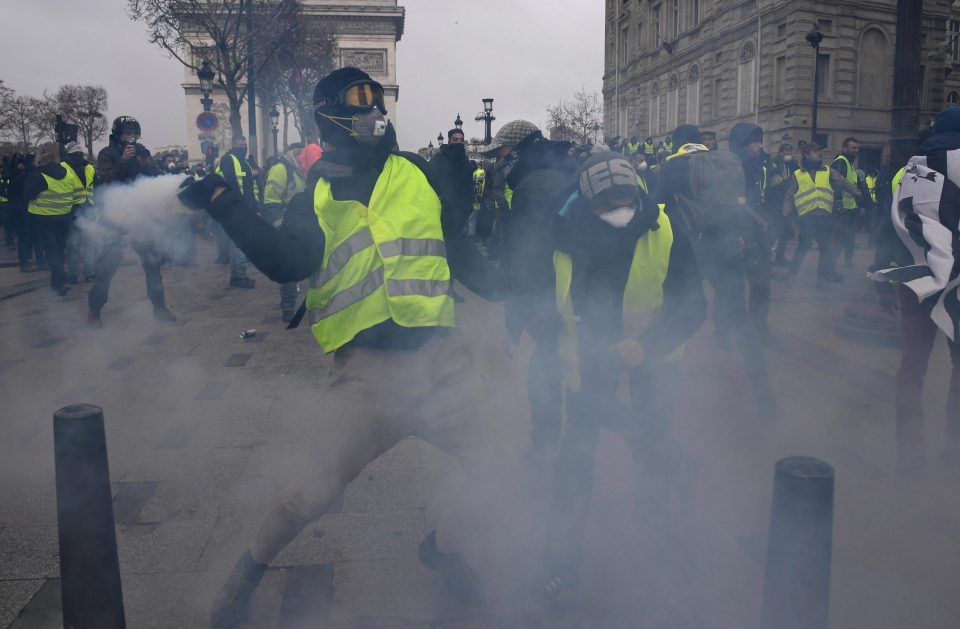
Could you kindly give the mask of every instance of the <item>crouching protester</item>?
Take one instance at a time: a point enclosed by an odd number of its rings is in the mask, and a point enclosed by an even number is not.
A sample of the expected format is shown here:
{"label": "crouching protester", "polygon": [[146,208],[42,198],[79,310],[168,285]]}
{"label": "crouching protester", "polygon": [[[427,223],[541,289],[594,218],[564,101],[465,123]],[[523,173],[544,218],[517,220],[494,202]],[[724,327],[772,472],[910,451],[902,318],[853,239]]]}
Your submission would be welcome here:
{"label": "crouching protester", "polygon": [[[561,211],[556,227],[556,249],[553,257],[557,311],[562,322],[559,345],[566,385],[565,428],[556,464],[545,552],[545,590],[541,593],[548,601],[577,587],[585,525],[589,509],[599,428],[606,427],[625,439],[640,470],[664,469],[672,399],[678,376],[676,365],[684,344],[706,319],[706,300],[690,241],[682,231],[674,230],[670,220],[638,185],[635,171],[627,159],[609,151],[591,155],[578,170],[578,189]],[[623,402],[619,390],[624,373],[629,383],[629,402]]]}
{"label": "crouching protester", "polygon": [[[312,278],[306,301],[294,317],[293,327],[308,309],[315,320],[310,329],[324,352],[334,354],[331,380],[316,392],[325,438],[312,462],[321,468],[315,482],[296,491],[267,516],[251,548],[239,559],[215,603],[212,618],[213,627],[236,627],[247,617],[250,597],[265,573],[268,564],[305,526],[335,506],[344,489],[366,465],[407,437],[415,435],[458,457],[467,469],[487,431],[485,405],[491,401],[471,348],[455,330],[455,306],[451,294],[451,271],[466,287],[485,297],[499,299],[504,286],[499,274],[463,236],[463,224],[442,202],[426,173],[426,163],[414,154],[394,152],[396,133],[385,117],[383,87],[361,70],[349,67],[334,71],[319,82],[314,94],[315,118],[324,140],[324,155],[309,171],[304,193],[292,197],[279,228],[262,219],[239,191],[229,188],[219,176],[183,182],[179,196],[188,207],[207,210],[254,265],[278,284]],[[477,596],[473,571],[459,554],[439,552],[432,533],[420,545],[422,563],[440,572],[452,593],[467,601]]]}

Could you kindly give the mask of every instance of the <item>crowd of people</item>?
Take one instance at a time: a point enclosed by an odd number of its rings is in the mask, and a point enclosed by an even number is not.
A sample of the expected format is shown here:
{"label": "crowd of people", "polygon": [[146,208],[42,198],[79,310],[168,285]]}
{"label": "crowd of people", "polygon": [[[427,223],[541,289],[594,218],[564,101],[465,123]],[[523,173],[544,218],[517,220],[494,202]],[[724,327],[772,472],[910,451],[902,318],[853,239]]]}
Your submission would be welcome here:
{"label": "crowd of people", "polygon": [[[294,328],[309,314],[311,332],[323,351],[334,354],[336,373],[322,403],[337,406],[347,428],[331,435],[321,475],[270,512],[249,550],[238,560],[214,607],[213,627],[234,627],[242,623],[268,564],[306,525],[334,506],[348,483],[372,460],[408,436],[416,435],[469,463],[487,438],[481,421],[492,398],[475,372],[474,351],[457,330],[454,279],[483,299],[505,303],[505,327],[513,343],[526,331],[535,346],[527,368],[532,450],[553,461],[550,515],[545,526],[542,599],[546,604],[576,589],[599,431],[602,426],[622,436],[637,461],[666,468],[673,399],[682,388],[678,365],[685,344],[712,314],[717,344],[739,354],[761,420],[774,422],[781,413],[765,354],[777,339],[769,324],[771,267],[783,265],[792,284],[813,244],[819,249],[817,284],[824,290],[843,280],[836,265],[852,266],[855,234],[863,228],[878,248],[875,269],[906,263],[888,214],[896,190],[892,172],[857,170],[859,141],[849,136],[833,154],[816,143],[780,144],[774,156],[764,152],[764,129],[752,123],[735,124],[722,150],[714,133],[683,124],[660,142],[635,136],[588,147],[547,139],[530,121],[512,120],[498,131],[480,164],[467,159],[463,132],[455,128],[431,160],[399,150],[380,84],[356,68],[340,68],[322,79],[314,92],[315,118],[324,142],[296,145],[260,171],[248,160],[246,140],[238,136],[212,173],[195,170],[181,185],[177,196],[196,213],[183,221],[182,237],[192,240],[198,224],[214,234],[220,264],[230,264],[230,288],[254,288],[246,267],[251,263],[279,287],[281,316]],[[18,243],[22,271],[50,267],[52,289],[63,295],[82,276],[93,284],[89,294],[89,322],[96,327],[128,236],[117,231],[93,252],[74,228],[84,214],[95,214],[97,187],[178,170],[176,155],[158,163],[139,142],[139,123],[123,116],[114,121],[109,143],[92,166],[72,144],[61,162],[53,150],[41,150],[35,162],[18,155],[4,162],[6,242]],[[920,393],[936,329],[911,291],[878,282],[881,296],[898,290],[905,344],[898,382],[897,417],[902,470],[917,473],[924,463]],[[419,544],[420,560],[443,576],[451,594],[464,602],[476,601],[479,584],[465,556],[441,549],[433,532]],[[170,255],[147,238],[131,242],[141,261],[157,320],[175,320],[165,305],[161,268]],[[960,148],[960,109],[944,112],[921,149],[931,154]],[[953,377],[947,417],[960,421],[960,379]],[[948,429],[954,464],[960,463],[960,429]],[[630,384],[629,403],[617,393],[624,379]],[[796,230],[800,240],[791,260],[786,253]],[[297,309],[298,282],[307,296]],[[712,288],[712,310],[703,283]]]}

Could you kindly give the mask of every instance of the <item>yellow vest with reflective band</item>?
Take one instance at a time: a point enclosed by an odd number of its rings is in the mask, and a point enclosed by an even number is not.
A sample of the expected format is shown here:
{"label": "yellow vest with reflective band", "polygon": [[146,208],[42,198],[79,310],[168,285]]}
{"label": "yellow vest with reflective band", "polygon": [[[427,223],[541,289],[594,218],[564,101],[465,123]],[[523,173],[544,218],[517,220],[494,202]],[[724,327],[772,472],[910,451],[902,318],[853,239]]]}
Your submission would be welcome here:
{"label": "yellow vest with reflective band", "polygon": [[865,179],[867,187],[870,193],[872,201],[877,202],[877,176],[867,175]]}
{"label": "yellow vest with reflective band", "polygon": [[[856,187],[860,181],[857,173],[850,162],[845,156],[841,154],[834,161],[841,161],[845,163],[847,171],[846,178]],[[857,207],[857,202],[855,197],[847,192],[845,190],[842,194],[842,206],[844,210],[855,210]]]}
{"label": "yellow vest with reflective band", "polygon": [[635,142],[628,142],[627,145],[628,153],[628,157],[639,151],[642,145],[643,144],[639,141]]}
{"label": "yellow vest with reflective band", "polygon": [[94,200],[94,196],[93,183],[95,175],[95,169],[93,165],[89,164],[84,164],[85,183],[80,180],[75,171],[69,163],[65,162],[61,162],[61,166],[68,170],[75,180],[73,205],[79,205],[86,203],[93,204]]}
{"label": "yellow vest with reflective band", "polygon": [[482,168],[478,168],[473,172],[474,192],[473,210],[479,210],[480,206],[480,199],[481,199],[485,189],[485,172]]}
{"label": "yellow vest with reflective band", "polygon": [[[229,157],[233,162],[238,187],[238,191],[242,196],[244,193],[244,184],[246,173],[241,162],[236,156],[231,153],[227,153],[225,157]],[[252,181],[252,188],[255,199],[259,201],[260,195],[259,189],[255,176]],[[222,164],[222,160],[218,164],[215,173],[223,177]]]}
{"label": "yellow vest with reflective band", "polygon": [[[662,211],[658,219],[659,229],[649,231],[637,241],[624,293],[623,306],[624,334],[635,337],[643,332],[656,315],[663,302],[663,285],[668,272],[670,252],[673,244],[673,230],[669,219]],[[559,342],[559,349],[564,376],[569,387],[573,392],[580,389],[578,326],[579,318],[574,311],[571,295],[571,288],[573,273],[573,260],[567,252],[555,251],[553,258],[556,282],[556,306],[565,326]],[[663,360],[675,359],[681,353],[679,349]]]}
{"label": "yellow vest with reflective band", "polygon": [[794,197],[794,203],[799,217],[815,210],[822,210],[832,213],[834,195],[830,180],[830,167],[823,166],[815,172],[815,180],[805,169],[799,169],[794,173],[798,185],[797,192]]}
{"label": "yellow vest with reflective band", "polygon": [[637,183],[641,190],[645,193],[649,193],[647,184],[644,178],[639,174],[637,176]]}
{"label": "yellow vest with reflective band", "polygon": [[643,150],[646,156],[654,156],[656,151],[655,143],[651,142],[643,142]]}
{"label": "yellow vest with reflective band", "polygon": [[66,173],[63,178],[59,179],[54,178],[44,173],[40,173],[47,183],[47,189],[40,193],[38,197],[30,201],[28,205],[28,212],[35,215],[48,216],[65,215],[70,213],[74,204],[75,187],[80,185],[71,169],[65,169]]}
{"label": "yellow vest with reflective band", "polygon": [[505,185],[504,190],[504,197],[506,201],[508,209],[512,209],[512,205],[513,191],[509,185]]}
{"label": "yellow vest with reflective band", "polygon": [[896,196],[898,187],[903,176],[905,172],[905,165],[896,173],[892,181],[892,193],[895,198]]}
{"label": "yellow vest with reflective band", "polygon": [[[268,172],[264,192],[263,204],[276,204],[287,205],[294,195],[304,190],[306,182],[299,168],[295,169],[285,162],[281,161],[273,165]],[[287,176],[289,171],[293,173],[292,177]]]}
{"label": "yellow vest with reflective band", "polygon": [[403,157],[390,154],[375,185],[368,206],[356,201],[339,201],[333,198],[329,182],[320,178],[314,192],[314,209],[325,236],[326,245],[321,269],[311,282],[306,304],[314,316],[313,335],[325,352],[332,352],[350,341],[360,332],[390,319],[404,327],[453,327],[456,322],[441,222],[441,202],[420,169]]}

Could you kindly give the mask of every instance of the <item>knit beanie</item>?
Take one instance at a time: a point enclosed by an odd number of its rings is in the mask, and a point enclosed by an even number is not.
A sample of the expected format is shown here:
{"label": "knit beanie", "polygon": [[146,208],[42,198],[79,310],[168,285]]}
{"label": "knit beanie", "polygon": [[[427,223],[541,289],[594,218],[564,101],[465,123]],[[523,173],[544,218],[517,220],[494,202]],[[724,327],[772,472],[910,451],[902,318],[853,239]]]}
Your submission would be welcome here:
{"label": "knit beanie", "polygon": [[609,151],[601,151],[590,155],[578,169],[577,174],[580,194],[583,199],[589,203],[624,197],[632,197],[638,194],[638,188],[636,172],[631,163],[622,155]]}
{"label": "knit beanie", "polygon": [[938,114],[934,124],[934,133],[938,134],[943,133],[955,132],[960,132],[960,107],[950,106]]}

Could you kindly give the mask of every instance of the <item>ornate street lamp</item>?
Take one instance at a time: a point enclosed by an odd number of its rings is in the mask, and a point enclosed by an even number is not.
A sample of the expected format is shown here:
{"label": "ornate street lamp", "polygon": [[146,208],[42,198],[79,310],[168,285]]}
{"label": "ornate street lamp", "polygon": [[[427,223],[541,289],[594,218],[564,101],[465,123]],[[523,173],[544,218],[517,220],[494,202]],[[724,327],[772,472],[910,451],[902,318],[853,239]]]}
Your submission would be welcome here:
{"label": "ornate street lamp", "polygon": [[462,130],[463,122],[461,118],[459,112],[454,122],[455,129]]}
{"label": "ornate street lamp", "polygon": [[817,142],[818,132],[818,112],[819,90],[819,48],[824,36],[817,23],[815,23],[812,28],[805,36],[806,41],[813,47],[815,52],[814,65],[813,107],[812,112],[812,124],[811,141]]}
{"label": "ornate street lamp", "polygon": [[271,127],[273,143],[273,152],[274,156],[278,156],[278,142],[277,138],[278,130],[278,124],[280,116],[280,113],[277,109],[274,103],[268,113],[271,123]]}
{"label": "ornate street lamp", "polygon": [[483,121],[485,125],[485,135],[483,143],[485,145],[490,144],[492,140],[491,129],[492,122],[496,119],[492,114],[493,106],[493,98],[482,98],[483,106],[483,111],[477,114],[475,118],[476,121]]}
{"label": "ornate street lamp", "polygon": [[213,87],[213,81],[215,77],[215,73],[208,61],[204,60],[197,72],[200,88],[203,93],[203,97],[201,101],[204,111],[211,111],[212,101],[209,97]]}

